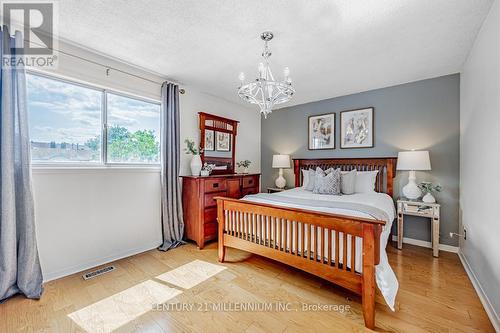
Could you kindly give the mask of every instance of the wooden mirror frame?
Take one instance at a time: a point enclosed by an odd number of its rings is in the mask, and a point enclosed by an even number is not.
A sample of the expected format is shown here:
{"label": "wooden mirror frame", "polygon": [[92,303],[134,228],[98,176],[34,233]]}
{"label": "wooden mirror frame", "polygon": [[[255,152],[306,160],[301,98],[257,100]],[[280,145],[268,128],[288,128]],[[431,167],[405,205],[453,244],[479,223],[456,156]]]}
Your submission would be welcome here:
{"label": "wooden mirror frame", "polygon": [[[214,162],[218,164],[226,163],[229,167],[224,170],[213,170],[212,174],[235,174],[235,160],[236,142],[237,128],[239,121],[234,120],[210,114],[202,112],[199,112],[200,143],[200,147],[203,151],[200,155],[203,164],[206,162]],[[205,157],[205,130],[212,130],[215,132],[223,132],[231,134],[231,158],[219,157]],[[212,119],[214,126],[207,126],[205,122]],[[214,145],[216,144],[214,135]]]}

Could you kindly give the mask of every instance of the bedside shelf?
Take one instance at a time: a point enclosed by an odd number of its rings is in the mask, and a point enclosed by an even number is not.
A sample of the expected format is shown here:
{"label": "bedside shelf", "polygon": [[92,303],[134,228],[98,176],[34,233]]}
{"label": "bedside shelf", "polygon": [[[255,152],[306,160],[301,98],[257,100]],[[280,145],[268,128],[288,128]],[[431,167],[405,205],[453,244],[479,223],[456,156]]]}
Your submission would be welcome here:
{"label": "bedside shelf", "polygon": [[426,203],[422,201],[415,201],[401,198],[397,200],[397,208],[398,222],[397,226],[398,234],[398,249],[402,249],[404,221],[404,215],[423,217],[431,219],[431,238],[434,258],[439,256],[439,241],[440,219],[440,204],[436,203]]}
{"label": "bedside shelf", "polygon": [[268,193],[274,193],[281,192],[289,189],[285,187],[285,188],[268,187],[267,190]]}

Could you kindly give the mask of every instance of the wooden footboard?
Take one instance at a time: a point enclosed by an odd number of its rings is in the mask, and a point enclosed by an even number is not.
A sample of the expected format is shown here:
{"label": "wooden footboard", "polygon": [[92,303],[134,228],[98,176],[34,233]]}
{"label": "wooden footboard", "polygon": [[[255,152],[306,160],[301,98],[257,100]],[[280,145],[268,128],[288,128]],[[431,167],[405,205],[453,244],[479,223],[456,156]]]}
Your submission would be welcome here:
{"label": "wooden footboard", "polygon": [[[225,247],[236,248],[276,260],[318,276],[361,295],[365,326],[372,329],[375,325],[375,265],[379,263],[380,240],[381,229],[385,222],[381,221],[303,210],[219,197],[217,199],[218,217],[218,251],[219,261],[224,262]],[[361,254],[356,252],[362,249]]]}

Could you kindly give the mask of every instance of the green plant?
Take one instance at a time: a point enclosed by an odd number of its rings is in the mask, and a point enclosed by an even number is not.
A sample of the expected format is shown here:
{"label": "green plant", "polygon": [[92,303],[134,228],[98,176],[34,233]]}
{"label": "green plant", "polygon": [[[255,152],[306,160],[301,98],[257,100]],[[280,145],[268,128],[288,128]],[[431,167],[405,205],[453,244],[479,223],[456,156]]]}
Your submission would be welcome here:
{"label": "green plant", "polygon": [[244,161],[237,162],[237,166],[239,167],[248,168],[250,166],[251,162],[250,160],[242,160]]}
{"label": "green plant", "polygon": [[187,147],[183,150],[187,153],[185,154],[199,155],[203,151],[200,147],[196,146],[195,145],[194,141],[187,139],[184,141]]}
{"label": "green plant", "polygon": [[[144,161],[159,161],[159,143],[153,130],[137,130],[134,132],[130,132],[127,128],[118,126],[113,126],[108,128],[107,143],[107,150],[108,158],[115,162]],[[93,156],[100,156],[101,136],[99,135],[89,139],[85,142],[85,146],[93,152]]]}
{"label": "green plant", "polygon": [[431,182],[421,182],[418,186],[424,193],[441,192],[442,190],[442,186],[440,185],[439,184],[434,186]]}
{"label": "green plant", "polygon": [[203,168],[203,170],[205,170],[209,172],[210,173],[212,172],[215,166],[214,164],[209,164],[206,162],[205,161]]}

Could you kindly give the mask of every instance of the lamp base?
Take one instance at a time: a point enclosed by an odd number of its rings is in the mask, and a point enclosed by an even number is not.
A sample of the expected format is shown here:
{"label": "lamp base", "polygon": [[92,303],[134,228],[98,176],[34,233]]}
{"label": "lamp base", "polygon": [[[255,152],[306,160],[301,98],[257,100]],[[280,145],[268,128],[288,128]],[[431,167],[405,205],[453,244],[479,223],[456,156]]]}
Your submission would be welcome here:
{"label": "lamp base", "polygon": [[404,186],[402,190],[403,194],[407,199],[414,200],[418,199],[422,194],[421,190],[418,187],[415,181],[416,180],[415,171],[410,171],[409,174],[409,180],[408,184]]}
{"label": "lamp base", "polygon": [[279,170],[279,176],[275,181],[275,183],[276,187],[282,189],[286,187],[286,181],[284,177],[283,176],[283,171],[281,167]]}

